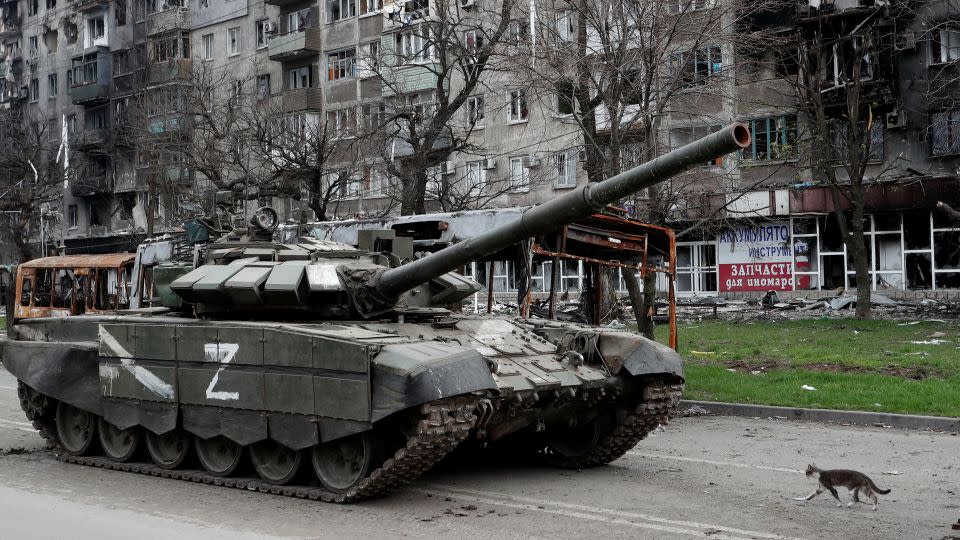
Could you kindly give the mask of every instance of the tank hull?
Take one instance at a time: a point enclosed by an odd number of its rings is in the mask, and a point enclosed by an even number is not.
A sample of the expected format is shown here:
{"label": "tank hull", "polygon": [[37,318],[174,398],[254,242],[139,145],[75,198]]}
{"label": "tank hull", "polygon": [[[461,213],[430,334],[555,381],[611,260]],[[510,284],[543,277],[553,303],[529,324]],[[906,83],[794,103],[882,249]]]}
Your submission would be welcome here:
{"label": "tank hull", "polygon": [[[561,466],[593,466],[616,459],[665,419],[678,399],[684,377],[679,357],[671,350],[632,334],[547,321],[459,317],[432,324],[360,321],[331,324],[222,321],[120,315],[19,320],[0,350],[5,367],[21,382],[21,399],[28,417],[57,445],[55,404],[64,403],[106,421],[119,430],[135,429],[153,437],[178,432],[203,441],[223,437],[243,448],[270,440],[296,452],[308,452],[319,446],[373,433],[405,431],[404,458],[421,443],[437,461],[469,437],[486,442],[530,440],[531,450],[549,451],[552,440],[562,440],[572,425],[620,414],[605,434],[602,451],[556,460]],[[390,491],[375,485],[359,493],[330,495],[329,500],[346,502]],[[61,451],[62,458],[93,465],[109,463],[109,458],[72,456]],[[408,468],[395,458],[384,463]],[[421,457],[418,467],[431,465]],[[402,477],[416,477],[408,470]]]}

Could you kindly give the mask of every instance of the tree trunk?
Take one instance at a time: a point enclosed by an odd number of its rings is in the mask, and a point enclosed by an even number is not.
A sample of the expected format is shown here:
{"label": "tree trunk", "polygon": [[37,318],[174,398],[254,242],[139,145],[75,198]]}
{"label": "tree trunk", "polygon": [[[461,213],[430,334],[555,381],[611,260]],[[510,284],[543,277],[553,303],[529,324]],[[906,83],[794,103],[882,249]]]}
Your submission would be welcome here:
{"label": "tree trunk", "polygon": [[643,309],[644,301],[643,292],[635,271],[630,271],[624,272],[623,277],[631,302],[632,310],[634,314],[639,332],[643,333],[640,327],[645,318]]}
{"label": "tree trunk", "polygon": [[409,176],[403,180],[401,203],[401,215],[423,214],[426,213],[425,206],[425,192],[428,179],[426,168],[420,166]]}
{"label": "tree trunk", "polygon": [[871,295],[872,284],[869,271],[869,258],[861,219],[852,224],[847,247],[853,258],[856,279],[857,293],[857,301],[855,315],[857,319],[871,319]]}
{"label": "tree trunk", "polygon": [[647,272],[643,280],[643,295],[641,307],[642,311],[642,319],[638,321],[638,330],[641,334],[650,339],[654,339],[654,317],[656,310],[656,272]]}
{"label": "tree trunk", "polygon": [[30,218],[21,213],[21,217],[17,221],[16,225],[11,227],[14,243],[20,255],[20,263],[22,263],[37,258],[34,250],[29,241],[29,224]]}

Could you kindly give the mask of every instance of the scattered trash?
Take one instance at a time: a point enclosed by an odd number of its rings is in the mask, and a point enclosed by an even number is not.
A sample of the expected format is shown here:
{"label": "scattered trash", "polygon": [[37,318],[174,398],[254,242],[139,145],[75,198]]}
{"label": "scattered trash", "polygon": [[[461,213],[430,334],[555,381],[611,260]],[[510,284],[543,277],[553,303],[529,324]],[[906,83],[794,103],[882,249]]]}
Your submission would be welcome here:
{"label": "scattered trash", "polygon": [[947,336],[947,334],[946,333],[937,331],[928,336],[928,338],[942,338]]}
{"label": "scattered trash", "polygon": [[911,326],[915,325],[920,324],[921,321],[915,321],[911,322],[907,322],[898,324],[898,326]]}
{"label": "scattered trash", "polygon": [[881,473],[881,474],[888,475],[900,475],[903,473],[901,472],[896,470],[892,470],[890,471],[886,471]]}
{"label": "scattered trash", "polygon": [[817,390],[816,388],[805,384],[801,386],[802,389],[810,391],[814,391]]}
{"label": "scattered trash", "polygon": [[910,341],[909,343],[919,345],[938,345],[946,343],[951,343],[947,340],[937,339],[931,339],[929,340]]}
{"label": "scattered trash", "polygon": [[883,406],[879,403],[874,403],[874,406],[877,407],[881,407]]}
{"label": "scattered trash", "polygon": [[712,351],[696,351],[692,350],[691,349],[690,354],[698,356],[706,356],[715,355],[716,353]]}

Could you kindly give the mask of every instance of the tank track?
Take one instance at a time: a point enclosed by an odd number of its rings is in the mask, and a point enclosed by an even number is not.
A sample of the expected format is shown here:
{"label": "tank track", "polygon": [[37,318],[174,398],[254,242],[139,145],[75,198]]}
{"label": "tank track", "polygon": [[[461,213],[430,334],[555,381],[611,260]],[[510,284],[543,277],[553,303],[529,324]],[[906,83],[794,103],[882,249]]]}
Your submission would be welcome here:
{"label": "tank track", "polygon": [[667,384],[661,381],[651,381],[644,389],[642,402],[617,425],[612,432],[601,438],[591,450],[579,456],[570,457],[553,454],[548,456],[551,463],[560,467],[576,469],[595,467],[605,465],[621,457],[665,421],[678,405],[682,395],[683,384]]}
{"label": "tank track", "polygon": [[459,397],[431,402],[420,406],[421,417],[417,424],[416,434],[408,438],[406,445],[398,450],[359,484],[346,493],[334,493],[317,486],[278,486],[257,478],[243,477],[217,477],[202,470],[188,469],[166,470],[152,463],[119,463],[102,456],[72,456],[62,450],[56,437],[49,406],[37,407],[31,403],[30,393],[21,381],[21,404],[28,418],[53,450],[57,459],[63,462],[119,471],[123,471],[206,484],[333,503],[351,503],[388,494],[399,489],[415,480],[449,453],[468,437],[476,422],[475,412],[477,400],[471,397]]}

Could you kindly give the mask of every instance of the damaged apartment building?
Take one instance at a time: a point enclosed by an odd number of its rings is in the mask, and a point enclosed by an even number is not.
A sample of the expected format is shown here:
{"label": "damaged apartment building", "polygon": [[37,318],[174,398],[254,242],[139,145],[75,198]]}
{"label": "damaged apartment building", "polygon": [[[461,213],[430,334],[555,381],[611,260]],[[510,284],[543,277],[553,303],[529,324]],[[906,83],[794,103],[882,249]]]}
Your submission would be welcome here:
{"label": "damaged apartment building", "polygon": [[[880,291],[960,288],[960,223],[937,203],[960,209],[960,106],[954,100],[960,67],[960,13],[948,3],[862,0],[770,0],[770,7],[739,13],[722,1],[671,1],[672,10],[695,18],[705,11],[728,10],[716,18],[725,35],[697,37],[695,47],[675,43],[664,57],[684,84],[701,91],[658,117],[657,151],[677,147],[737,119],[750,124],[754,144],[740,154],[707,163],[687,175],[696,187],[670,205],[666,220],[678,230],[677,287],[680,295],[753,295],[765,291],[820,291],[854,287],[854,271],[834,217],[835,202],[829,188],[810,166],[809,133],[791,78],[799,76],[804,39],[815,30],[831,37],[829,60],[818,68],[827,115],[838,115],[854,64],[871,113],[866,232],[873,286]],[[68,251],[115,250],[130,243],[130,237],[117,231],[161,232],[179,223],[203,179],[180,158],[192,122],[185,98],[198,69],[226,73],[249,92],[279,101],[282,113],[302,123],[323,123],[342,139],[382,122],[401,101],[417,116],[431,111],[438,82],[429,69],[438,60],[425,26],[437,10],[434,0],[2,0],[0,107],[25,107],[45,117],[58,137],[66,123],[75,172],[62,199],[62,240]],[[509,188],[470,207],[444,208],[436,198],[427,201],[427,210],[513,208],[539,203],[588,181],[588,154],[569,93],[559,84],[550,89],[521,66],[501,63],[465,102],[450,128],[471,131],[471,151],[452,154],[430,172],[430,189],[463,181],[468,190],[504,182]],[[524,45],[561,50],[581,29],[573,4],[538,2],[535,14],[519,10],[505,34],[508,57],[523,58]],[[327,217],[373,216],[391,209],[380,154],[370,151],[333,198]],[[275,203],[283,219],[312,216],[304,204],[308,195]],[[493,5],[483,0],[456,0],[460,10],[477,19]],[[505,262],[493,272],[505,291],[516,282],[514,269]],[[563,268],[563,288],[582,286],[582,268]],[[412,154],[410,146],[395,140],[387,158],[401,162]],[[744,44],[769,35],[795,44],[750,48]],[[622,162],[636,164],[636,143],[623,148]],[[475,33],[464,32],[464,50],[482,46]],[[624,202],[641,217],[643,200]],[[876,44],[861,55],[860,39]]]}
{"label": "damaged apartment building", "polygon": [[[813,134],[804,124],[804,112],[797,102],[797,75],[816,35],[825,52],[812,77],[819,77],[818,92],[826,120],[836,119],[829,136],[835,149],[846,145],[843,119],[849,92],[859,92],[868,158],[865,171],[865,240],[873,289],[890,294],[906,290],[960,289],[960,221],[950,209],[959,203],[960,111],[956,102],[960,55],[960,13],[948,2],[875,2],[871,0],[812,1],[808,3],[778,3],[770,9],[757,9],[737,23],[744,36],[779,36],[775,43],[794,46],[741,50],[735,80],[737,117],[750,123],[754,143],[738,157],[739,183],[751,188],[725,195],[724,220],[713,230],[678,243],[678,290],[689,295],[755,296],[766,290],[809,292],[855,288],[854,266],[833,211],[850,207],[845,198],[834,199],[830,185],[816,174],[808,140]],[[751,58],[762,60],[751,69]]]}
{"label": "damaged apartment building", "polygon": [[198,61],[228,69],[228,59],[266,57],[265,7],[262,3],[239,1],[215,4],[212,0],[148,0],[2,0],[0,6],[0,108],[20,107],[27,118],[44,120],[52,149],[59,145],[67,150],[66,182],[62,200],[54,204],[58,223],[47,227],[46,243],[67,253],[104,253],[132,250],[143,236],[174,230],[195,207],[195,174],[183,164],[182,147],[188,139],[191,120],[186,103]]}

